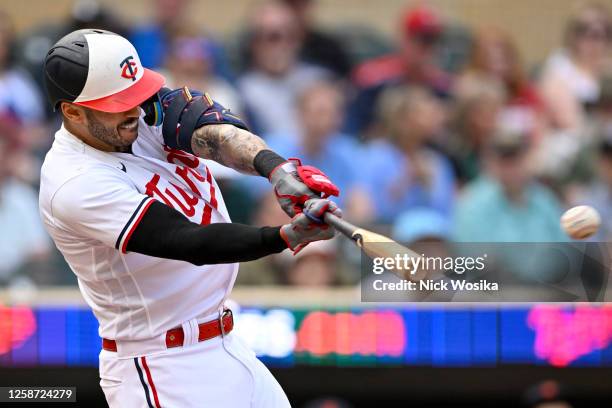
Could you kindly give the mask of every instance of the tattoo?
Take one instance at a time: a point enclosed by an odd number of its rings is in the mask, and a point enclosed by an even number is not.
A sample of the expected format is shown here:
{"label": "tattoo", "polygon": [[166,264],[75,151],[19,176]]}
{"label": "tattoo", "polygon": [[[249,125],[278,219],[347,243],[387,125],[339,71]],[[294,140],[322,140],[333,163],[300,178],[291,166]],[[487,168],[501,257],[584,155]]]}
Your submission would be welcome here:
{"label": "tattoo", "polygon": [[259,175],[254,167],[253,161],[258,152],[267,148],[265,142],[259,137],[245,130],[241,129],[229,124],[217,124],[213,125],[207,125],[199,128],[194,131],[192,141],[192,149],[197,156],[207,159],[213,160],[221,164],[246,174]]}

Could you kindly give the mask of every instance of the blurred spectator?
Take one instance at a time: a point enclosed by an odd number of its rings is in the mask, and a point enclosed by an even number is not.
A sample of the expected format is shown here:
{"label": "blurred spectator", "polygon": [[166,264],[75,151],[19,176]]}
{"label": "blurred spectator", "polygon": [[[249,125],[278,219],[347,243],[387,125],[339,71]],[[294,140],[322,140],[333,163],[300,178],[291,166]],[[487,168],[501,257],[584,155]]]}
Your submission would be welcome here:
{"label": "blurred spectator", "polygon": [[[450,233],[450,224],[449,219],[438,212],[429,208],[415,207],[400,214],[393,223],[390,236],[395,240],[404,244],[417,254],[422,254],[427,257],[439,257],[443,259],[451,255],[449,243]],[[426,299],[436,301],[448,301],[453,294],[442,291],[430,293],[426,291],[389,291],[384,294],[386,301],[422,301]],[[428,270],[422,268],[408,272],[414,277],[421,279],[425,278],[435,280],[444,279],[443,271]],[[361,282],[362,288],[372,288],[375,279],[379,279],[378,275],[366,274]],[[402,279],[408,278],[397,271],[384,277],[386,282],[400,283]]]}
{"label": "blurred spectator", "polygon": [[560,204],[548,189],[534,180],[530,163],[531,142],[526,134],[499,130],[485,151],[485,172],[482,177],[466,187],[457,205],[454,227],[454,239],[463,242],[557,242],[567,240],[558,223],[561,212]]}
{"label": "blurred spectator", "polygon": [[45,55],[54,43],[65,35],[75,30],[87,28],[105,29],[123,35],[124,31],[123,25],[117,17],[110,12],[109,8],[103,5],[98,0],[75,0],[69,15],[64,21],[47,24],[37,27],[31,32],[23,36],[18,45],[16,55],[19,65],[24,67],[36,81],[41,89],[43,87],[42,78],[42,66]]}
{"label": "blurred spectator", "polygon": [[348,77],[351,67],[349,58],[343,44],[330,34],[322,31],[315,27],[313,20],[313,13],[314,3],[318,0],[283,0],[295,13],[297,23],[298,35],[301,39],[300,59],[308,63],[326,68],[341,78]]}
{"label": "blurred spectator", "polygon": [[523,398],[525,406],[532,408],[572,408],[572,404],[568,400],[567,392],[557,381],[551,380],[545,380],[531,387],[524,393]]}
{"label": "blurred spectator", "polygon": [[14,119],[3,115],[0,119],[0,226],[0,260],[0,282],[5,284],[17,277],[20,268],[31,262],[42,262],[48,258],[50,248],[48,236],[44,230],[39,217],[37,197],[35,191],[28,185],[14,178],[12,172],[17,165],[16,161],[19,157],[20,142],[18,138],[18,126]]}
{"label": "blurred spectator", "polygon": [[468,63],[471,56],[471,52],[473,45],[473,37],[472,28],[458,21],[452,20],[445,22],[444,29],[439,40],[437,58],[439,62],[438,65],[442,70],[453,75],[458,74],[463,71],[465,67]]}
{"label": "blurred spectator", "polygon": [[[357,187],[360,161],[361,148],[354,139],[339,132],[343,118],[344,100],[339,88],[333,82],[318,82],[307,87],[298,95],[296,101],[299,130],[296,134],[282,133],[276,133],[265,137],[271,149],[286,157],[299,157],[304,164],[312,165],[324,171],[340,189],[341,195],[333,200],[343,207],[352,194],[352,190]],[[261,179],[257,186],[260,191],[268,191],[270,187],[266,180]]]}
{"label": "blurred spectator", "polygon": [[171,41],[165,64],[167,69],[166,80],[166,86],[173,88],[185,86],[198,90],[209,93],[212,98],[239,115],[243,113],[242,102],[237,92],[229,82],[215,73],[213,65],[214,55],[212,42],[206,38],[195,36],[179,36]]}
{"label": "blurred spectator", "polygon": [[595,125],[600,129],[607,127],[607,125],[612,124],[612,75],[608,74],[601,79],[600,86],[600,92],[598,100],[594,107],[594,119]]}
{"label": "blurred spectator", "polygon": [[443,97],[449,96],[451,81],[451,77],[438,66],[437,47],[443,27],[440,17],[432,10],[424,6],[408,9],[403,18],[400,44],[400,48],[398,52],[364,62],[356,68],[353,74],[353,80],[358,93],[349,112],[348,120],[346,125],[349,133],[356,134],[367,131],[374,119],[373,107],[381,91],[390,85],[405,84],[414,84],[430,89],[436,96]]}
{"label": "blurred spectator", "polygon": [[481,171],[483,149],[489,142],[495,132],[505,100],[505,91],[498,81],[485,78],[475,79],[473,80],[464,79],[461,84],[462,88],[460,93],[458,93],[452,120],[452,132],[448,141],[442,144],[445,151],[450,157],[456,170],[458,181],[462,184],[473,180],[478,177]]}
{"label": "blurred spectator", "polygon": [[[167,87],[176,88],[184,86],[208,93],[213,99],[239,115],[244,115],[244,107],[241,99],[236,89],[224,78],[216,73],[214,69],[214,44],[207,38],[196,35],[183,27],[180,34],[170,41],[168,52],[165,62],[167,71],[164,72]],[[223,182],[228,179],[233,179],[239,176],[239,173],[214,161],[206,160],[207,165],[219,181]],[[226,183],[224,191],[228,192],[234,187]],[[239,198],[241,204],[245,200]],[[233,199],[232,204],[237,203]]]}
{"label": "blurred spectator", "polygon": [[465,89],[471,86],[470,82],[483,81],[492,81],[499,82],[504,89],[507,98],[502,115],[510,117],[506,120],[514,122],[521,122],[524,129],[535,130],[541,121],[542,103],[536,88],[528,80],[516,45],[509,34],[498,28],[488,27],[479,30],[476,34],[470,62],[465,71],[458,79],[455,89],[456,96],[460,98]]}
{"label": "blurred spectator", "polygon": [[136,27],[129,35],[130,42],[134,45],[141,59],[143,66],[154,68],[161,67],[164,63],[168,54],[169,44],[176,33],[180,33],[182,29],[186,15],[186,9],[190,0],[151,0],[151,7],[154,11],[154,15],[153,20],[143,25]]}
{"label": "blurred spectator", "polygon": [[297,134],[297,120],[294,104],[295,97],[304,87],[313,82],[325,78],[326,70],[299,62],[298,57],[300,47],[298,25],[294,14],[290,8],[280,1],[265,2],[255,10],[250,23],[251,34],[250,43],[252,66],[239,80],[239,89],[245,100],[250,119],[249,124],[258,134],[280,133]]}
{"label": "blurred spectator", "polygon": [[[211,40],[204,37],[190,34],[186,35],[181,34],[170,41],[164,74],[167,87],[172,88],[187,87],[208,93],[213,99],[240,116],[244,116],[244,106],[237,90],[224,78],[214,71],[215,54],[214,50],[215,46]],[[230,179],[234,179],[241,174],[212,160],[206,160],[206,165],[211,169],[217,180],[221,182],[225,196],[233,198],[229,205],[243,205],[243,197],[236,196],[232,190],[233,186],[224,182]]]}
{"label": "blurred spectator", "polygon": [[592,3],[580,8],[566,25],[564,46],[549,57],[543,69],[541,80],[541,87],[552,126],[557,129],[575,129],[582,125],[584,120],[585,109],[597,100],[600,91],[599,82],[603,72],[605,59],[609,54],[612,31],[609,10],[604,5]]}
{"label": "blurred spectator", "polygon": [[[191,0],[150,0],[155,13],[153,21],[135,28],[129,34],[129,39],[136,49],[141,59],[143,66],[151,68],[163,67],[173,38],[183,33],[187,18],[186,13]],[[214,65],[215,72],[228,80],[232,78],[231,71],[226,60],[223,48],[211,39],[208,45],[208,51],[212,56],[211,60]]]}
{"label": "blurred spectator", "polygon": [[[451,255],[451,249],[449,244],[451,229],[450,220],[434,210],[426,208],[416,208],[406,211],[397,217],[392,227],[392,236],[394,240],[404,243],[413,251],[418,254],[423,254],[427,257],[438,257],[443,259]],[[424,278],[425,276],[429,279],[441,279],[443,271],[436,271],[418,270],[413,273],[419,277]],[[417,298],[412,300],[419,300],[418,296]]]}
{"label": "blurred spectator", "polygon": [[450,216],[454,198],[455,181],[453,171],[447,159],[427,146],[428,142],[443,130],[444,116],[439,101],[428,91],[421,88],[403,86],[388,89],[381,98],[379,108],[381,119],[386,131],[387,139],[373,141],[367,146],[365,159],[360,164],[361,171],[374,211],[374,218],[379,221],[390,223],[399,214],[411,208],[422,207],[434,209],[446,217]]}
{"label": "blurred spectator", "polygon": [[[394,240],[407,244],[413,244],[419,242],[441,242],[450,240],[450,225],[449,220],[438,212],[427,208],[416,208],[407,211],[398,216],[393,224],[392,231],[392,236]],[[412,250],[419,251],[411,246]]]}
{"label": "blurred spectator", "polygon": [[311,243],[294,256],[290,251],[285,251],[279,255],[285,265],[286,271],[284,275],[283,283],[295,286],[310,287],[325,287],[337,285],[339,283],[339,275],[337,272],[337,255],[338,250],[336,240],[322,241]]}
{"label": "blurred spectator", "polygon": [[13,118],[16,122],[15,132],[23,148],[19,151],[20,160],[14,161],[13,175],[24,181],[35,184],[39,176],[39,166],[31,152],[37,148],[46,149],[49,142],[49,136],[44,127],[45,113],[42,96],[36,84],[27,72],[16,64],[16,54],[17,48],[12,23],[8,16],[0,12],[0,116]]}
{"label": "blurred spectator", "polygon": [[[244,116],[244,106],[241,98],[234,86],[226,79],[214,70],[215,56],[215,44],[208,38],[198,35],[196,31],[182,26],[175,34],[175,38],[169,40],[168,53],[165,59],[165,68],[164,75],[166,79],[166,87],[175,88],[184,86],[208,93],[213,99],[240,116]],[[217,179],[233,179],[239,176],[239,172],[207,159],[207,164]],[[227,192],[234,186],[225,185]]]}
{"label": "blurred spectator", "polygon": [[40,123],[44,118],[44,112],[41,95],[27,72],[20,69],[14,65],[14,33],[12,23],[7,15],[0,12],[0,114],[13,116],[20,122],[26,125],[32,125]]}
{"label": "blurred spectator", "polygon": [[599,148],[597,160],[598,170],[598,177],[592,185],[584,192],[576,204],[587,204],[597,209],[601,217],[602,224],[599,230],[592,240],[599,241],[612,241],[612,123],[609,123],[607,127],[604,129]]}
{"label": "blurred spectator", "polygon": [[561,188],[574,178],[574,170],[579,164],[583,150],[591,142],[590,138],[593,134],[588,114],[600,97],[601,92],[600,81],[603,75],[606,61],[609,54],[612,29],[609,11],[605,6],[592,3],[582,6],[569,21],[566,28],[564,48],[554,52],[547,60],[540,79],[540,85],[545,106],[550,130],[539,146],[537,161],[538,165],[537,173],[549,183]]}
{"label": "blurred spectator", "polygon": [[[236,285],[270,285],[285,283],[286,264],[280,253],[249,262],[242,263],[236,281]],[[268,192],[260,200],[252,221],[252,224],[259,226],[272,225],[283,225],[291,220],[278,204],[276,196],[269,187]]]}
{"label": "blurred spectator", "polygon": [[575,195],[584,193],[584,185],[592,183],[600,171],[599,160],[601,144],[612,125],[612,77],[608,75],[601,80],[599,97],[592,110],[588,120],[579,132],[580,138],[573,133],[552,135],[542,140],[537,161],[540,165],[539,177],[544,180],[552,187],[561,192],[564,199],[570,202],[577,202],[582,200]]}

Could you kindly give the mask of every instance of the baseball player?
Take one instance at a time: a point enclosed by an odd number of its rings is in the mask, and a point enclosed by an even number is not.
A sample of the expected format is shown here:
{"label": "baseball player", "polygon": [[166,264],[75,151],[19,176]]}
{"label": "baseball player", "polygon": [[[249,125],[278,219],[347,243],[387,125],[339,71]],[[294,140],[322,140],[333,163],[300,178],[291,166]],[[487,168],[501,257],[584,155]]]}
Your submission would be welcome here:
{"label": "baseball player", "polygon": [[[286,160],[266,148],[265,142],[248,131],[244,123],[205,94],[186,89],[172,90],[162,88],[164,77],[143,67],[133,46],[125,38],[107,31],[89,29],[72,32],[58,41],[47,53],[44,66],[44,79],[50,103],[62,114],[63,123],[41,168],[40,209],[46,228],[78,279],[79,289],[99,321],[103,347],[100,356],[100,383],[110,407],[289,407],[284,391],[266,368],[244,344],[232,334],[233,320],[231,311],[223,307],[236,278],[238,262],[256,259],[288,248],[297,252],[309,242],[331,238],[335,232],[320,221],[327,210],[341,217],[339,209],[325,197],[338,194],[337,188],[317,169]],[[220,189],[203,159],[211,159],[244,173],[268,177],[283,209],[293,218],[286,226],[261,228],[231,223]]]}

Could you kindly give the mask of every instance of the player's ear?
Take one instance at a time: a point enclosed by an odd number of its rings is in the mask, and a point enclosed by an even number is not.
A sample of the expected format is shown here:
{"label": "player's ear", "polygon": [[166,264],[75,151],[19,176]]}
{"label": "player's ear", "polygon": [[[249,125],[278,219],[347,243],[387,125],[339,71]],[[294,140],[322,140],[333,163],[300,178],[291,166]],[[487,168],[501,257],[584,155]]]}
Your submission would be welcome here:
{"label": "player's ear", "polygon": [[62,114],[64,118],[72,122],[81,124],[85,122],[85,112],[83,108],[77,105],[67,102],[61,102],[60,107]]}

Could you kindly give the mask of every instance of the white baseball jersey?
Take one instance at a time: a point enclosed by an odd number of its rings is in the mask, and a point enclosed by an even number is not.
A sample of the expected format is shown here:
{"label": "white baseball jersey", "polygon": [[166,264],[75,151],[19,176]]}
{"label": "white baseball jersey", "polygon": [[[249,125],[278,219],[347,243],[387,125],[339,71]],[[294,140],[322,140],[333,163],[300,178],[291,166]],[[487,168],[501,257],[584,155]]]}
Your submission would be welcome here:
{"label": "white baseball jersey", "polygon": [[[40,210],[46,228],[77,277],[80,290],[100,323],[100,336],[118,340],[140,340],[159,335],[191,319],[215,315],[233,286],[238,268],[238,264],[227,264],[196,266],[187,262],[158,258],[125,251],[130,237],[153,200],[157,200],[181,212],[192,222],[204,225],[217,222],[231,222],[215,180],[203,160],[187,153],[164,147],[160,128],[147,126],[141,118],[137,139],[132,147],[132,153],[107,153],[90,147],[62,127],[55,133],[55,140],[45,159],[41,173]],[[165,238],[152,236],[152,240]]]}

